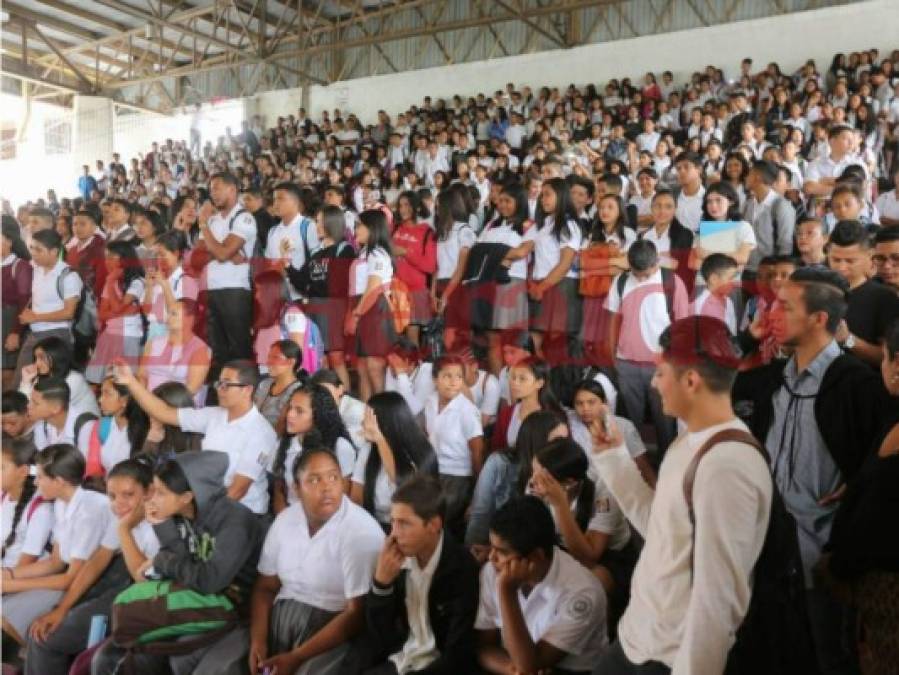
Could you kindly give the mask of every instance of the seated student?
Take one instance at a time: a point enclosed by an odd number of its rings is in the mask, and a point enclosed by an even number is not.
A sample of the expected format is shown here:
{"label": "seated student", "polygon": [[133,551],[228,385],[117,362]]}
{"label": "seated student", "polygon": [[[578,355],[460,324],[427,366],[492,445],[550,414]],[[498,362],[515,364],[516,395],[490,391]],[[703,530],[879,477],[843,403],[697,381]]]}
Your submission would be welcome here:
{"label": "seated student", "polygon": [[463,393],[480,409],[482,426],[486,428],[494,422],[499,408],[500,400],[500,383],[496,376],[480,368],[477,360],[469,346],[457,353],[464,363],[464,378]]}
{"label": "seated student", "polygon": [[179,426],[183,431],[203,433],[202,449],[223,451],[230,458],[224,484],[228,497],[244,504],[259,515],[267,513],[269,504],[267,470],[277,445],[277,437],[271,426],[259,412],[251,400],[259,376],[252,362],[238,360],[226,363],[215,386],[218,394],[219,406],[199,409],[171,407],[141,384],[127,365],[123,363],[115,364],[115,382],[128,388],[131,395],[148,415],[165,424]]}
{"label": "seated student", "polygon": [[285,420],[286,428],[271,462],[270,470],[275,482],[272,504],[275,514],[280,513],[284,508],[297,502],[298,496],[294,491],[290,475],[291,468],[298,457],[308,448],[323,447],[333,452],[340,463],[345,492],[349,492],[349,480],[356,462],[356,450],[343,423],[331,394],[322,386],[310,385],[294,392],[288,401]]}
{"label": "seated student", "polygon": [[252,593],[249,666],[252,673],[263,672],[326,675],[337,673],[349,647],[349,641],[361,630],[364,614],[363,597],[369,590],[378,555],[385,536],[374,519],[344,495],[340,464],[331,451],[321,448],[311,448],[298,457],[291,470],[298,501],[278,515],[267,534],[258,566],[259,575]]}
{"label": "seated student", "polygon": [[535,496],[511,499],[493,515],[490,525],[490,562],[481,570],[480,601],[475,627],[479,634],[478,662],[489,673],[530,673],[553,670],[569,673],[590,673],[608,645],[606,625],[606,597],[599,580],[570,555],[555,545],[556,531],[550,510]]}
{"label": "seated student", "polygon": [[[207,450],[180,454],[155,469],[152,493],[146,505],[146,518],[151,523],[159,544],[159,551],[136,570],[146,578],[169,580],[199,594],[221,594],[226,592],[240,613],[245,610],[263,538],[262,522],[249,510],[228,497],[222,487],[229,464],[228,455]],[[210,646],[199,648],[180,656],[134,654],[134,673],[172,672],[178,675],[225,672],[225,664],[235,664],[246,658],[246,637],[231,632]],[[93,675],[111,675],[118,673],[125,651],[111,641],[104,642],[93,657],[92,670]],[[123,539],[123,551],[128,547]]]}
{"label": "seated student", "polygon": [[149,418],[129,393],[126,387],[115,383],[114,378],[110,375],[103,380],[100,389],[100,404],[102,416],[88,425],[89,433],[80,437],[78,448],[85,456],[87,464],[85,477],[101,477],[108,473],[116,464],[137,454],[143,447],[149,428]]}
{"label": "seated student", "polygon": [[704,282],[704,287],[693,302],[691,314],[710,316],[723,321],[734,336],[737,332],[737,320],[735,307],[731,295],[736,286],[735,279],[739,269],[738,262],[726,254],[714,253],[704,259],[700,268],[700,273]]}
{"label": "seated student", "polygon": [[17,391],[5,391],[2,397],[2,433],[4,439],[19,439],[33,444],[33,426],[28,414],[28,396]]}
{"label": "seated student", "polygon": [[[25,675],[66,672],[71,660],[85,648],[93,617],[99,615],[110,617],[113,600],[130,583],[144,581],[141,567],[159,551],[159,542],[151,524],[145,518],[145,505],[153,480],[152,471],[146,459],[134,458],[116,464],[106,477],[106,489],[113,516],[95,553],[86,561],[62,598],[51,611],[36,619],[30,628],[26,657]],[[115,558],[120,551],[122,558]]]}
{"label": "seated student", "polygon": [[565,420],[556,413],[548,410],[543,410],[532,413],[524,420],[514,445],[509,448],[497,450],[489,455],[478,478],[471,502],[469,519],[465,539],[466,544],[480,563],[486,562],[489,551],[489,524],[494,512],[514,496],[523,494],[530,475],[530,470],[523,471],[523,467],[529,467],[538,450],[554,439],[567,437],[569,433]]}
{"label": "seated student", "polygon": [[387,532],[390,525],[390,500],[396,486],[412,475],[419,472],[437,476],[438,466],[437,458],[429,440],[403,398],[397,392],[383,392],[370,397],[365,413],[362,427],[364,439],[353,473],[350,494],[352,500],[373,515]]}
{"label": "seated student", "polygon": [[[166,425],[150,416],[150,423],[146,438],[140,453],[148,456],[155,466],[171,458],[176,454],[187,451],[197,451],[201,449],[202,435],[190,432],[185,432],[175,425]],[[153,390],[153,394],[172,408],[194,408],[194,401],[188,389],[182,384],[175,382],[168,382],[160,385]]]}
{"label": "seated student", "polygon": [[95,394],[81,372],[74,369],[72,345],[58,337],[50,336],[34,344],[33,353],[34,362],[22,369],[21,380],[18,390],[27,396],[30,396],[35,382],[41,377],[52,376],[64,379],[70,388],[70,404],[73,409],[98,415],[100,411]]}
{"label": "seated student", "polygon": [[473,628],[478,606],[478,567],[474,559],[445,529],[443,518],[446,505],[438,482],[430,476],[416,476],[403,483],[392,496],[391,514],[392,530],[379,556],[370,591],[365,599],[365,625],[361,641],[372,648],[370,667],[364,670],[365,675],[401,675],[426,672],[435,675],[453,675],[475,671],[475,638]]}
{"label": "seated student", "polygon": [[50,556],[17,569],[3,568],[3,631],[24,646],[28,630],[34,620],[54,607],[77,577],[80,570],[97,550],[111,517],[107,499],[101,494],[80,487],[85,467],[84,457],[71,444],[52,444],[40,451],[36,456],[38,489],[42,498],[53,501],[53,548]]}
{"label": "seated student", "polygon": [[588,456],[580,445],[569,438],[562,438],[551,442],[538,451],[532,461],[532,475],[528,485],[528,493],[540,497],[550,508],[562,544],[567,552],[597,576],[608,594],[615,592],[619,600],[619,611],[623,610],[632,572],[636,561],[636,549],[630,545],[631,531],[620,507],[600,477],[592,478]]}
{"label": "seated student", "polygon": [[414,415],[418,415],[422,410],[426,401],[435,391],[433,369],[432,364],[423,360],[419,348],[406,339],[400,338],[391,349],[387,356],[387,370],[385,384],[385,391],[394,391],[400,393],[406,401]]}
{"label": "seated student", "polygon": [[69,401],[69,387],[63,379],[52,377],[38,379],[33,389],[28,407],[28,416],[34,423],[34,443],[37,450],[42,450],[51,444],[66,443],[81,447],[86,444],[86,438],[88,433],[87,422],[96,418],[91,414],[71,409]]}
{"label": "seated student", "polygon": [[484,461],[484,441],[480,412],[471,400],[462,393],[464,378],[464,362],[456,356],[444,356],[433,365],[436,391],[427,400],[424,406],[425,428],[438,459],[440,481],[446,498],[447,505],[445,521],[451,532],[461,534],[464,528],[464,514],[470,500],[475,481]]}
{"label": "seated student", "polygon": [[511,330],[502,332],[501,339],[501,354],[503,366],[496,376],[500,385],[500,405],[512,406],[515,402],[512,398],[509,385],[509,376],[511,367],[517,362],[534,355],[534,347],[530,335],[527,331]]}
{"label": "seated student", "polygon": [[276,341],[270,348],[267,360],[268,376],[261,380],[254,395],[254,403],[262,415],[277,429],[291,396],[302,384],[300,375],[306,376],[303,370],[303,351],[297,343],[289,339]]}
{"label": "seated student", "polygon": [[565,419],[564,411],[558,402],[549,384],[549,366],[546,362],[535,357],[529,357],[515,363],[510,369],[510,393],[514,404],[510,407],[501,408],[492,436],[492,449],[514,446],[522,422],[531,414],[539,410],[549,410],[558,414],[561,419]]}
{"label": "seated student", "polygon": [[365,410],[365,403],[346,393],[346,388],[337,370],[321,369],[310,377],[309,384],[316,384],[324,386],[333,396],[338,407],[342,419],[356,448],[361,449],[365,444],[362,430],[362,426]]}
{"label": "seated student", "polygon": [[826,267],[827,261],[825,250],[827,242],[827,237],[823,223],[819,220],[814,218],[808,218],[797,223],[796,236],[796,246],[803,266],[813,266]]}
{"label": "seated student", "polygon": [[41,558],[46,554],[53,523],[53,505],[45,500],[37,491],[35,476],[31,474],[36,449],[28,438],[4,438],[2,448],[2,513],[2,530],[0,534],[2,541],[2,567],[14,569],[27,566]]}

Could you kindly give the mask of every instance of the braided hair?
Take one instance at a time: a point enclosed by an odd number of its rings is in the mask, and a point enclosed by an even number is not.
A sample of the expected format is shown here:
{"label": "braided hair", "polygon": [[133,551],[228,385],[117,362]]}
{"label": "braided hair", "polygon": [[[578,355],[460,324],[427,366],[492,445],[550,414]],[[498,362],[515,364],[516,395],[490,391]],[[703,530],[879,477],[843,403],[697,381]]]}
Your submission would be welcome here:
{"label": "braided hair", "polygon": [[[34,475],[28,474],[24,481],[21,494],[16,505],[9,534],[2,544],[2,557],[5,557],[8,547],[12,546],[15,541],[17,529],[26,510],[36,492],[36,481]],[[9,439],[3,441],[2,452],[17,468],[31,464],[34,458],[35,450],[34,444],[23,439]]]}

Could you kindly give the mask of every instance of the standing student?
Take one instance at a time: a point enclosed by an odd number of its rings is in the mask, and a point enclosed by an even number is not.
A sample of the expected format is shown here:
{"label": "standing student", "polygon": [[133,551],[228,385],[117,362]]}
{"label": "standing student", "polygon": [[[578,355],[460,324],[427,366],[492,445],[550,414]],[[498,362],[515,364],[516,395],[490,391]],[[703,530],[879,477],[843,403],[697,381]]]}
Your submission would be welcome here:
{"label": "standing student", "polygon": [[330,392],[320,385],[309,385],[294,392],[289,398],[286,409],[285,422],[285,431],[272,460],[270,471],[276,482],[272,501],[274,513],[280,513],[285,507],[296,503],[298,499],[293,483],[289,477],[298,458],[308,449],[322,447],[331,451],[338,459],[344,479],[344,490],[349,492],[349,477],[352,473],[356,460],[356,450],[343,423]]}
{"label": "standing student", "polygon": [[732,335],[736,335],[738,330],[736,311],[731,295],[735,287],[735,278],[740,267],[735,260],[726,254],[714,253],[704,259],[700,271],[704,287],[692,304],[691,314],[709,316],[723,321]]}
{"label": "standing student", "polygon": [[305,313],[318,326],[324,345],[328,366],[337,372],[345,388],[349,388],[350,380],[345,359],[347,338],[344,334],[344,322],[348,308],[349,272],[355,253],[350,243],[346,241],[345,219],[343,213],[338,207],[327,205],[321,209],[316,219],[317,236],[322,245],[300,269],[288,265],[286,272],[291,284],[306,300],[303,306]]}
{"label": "standing student", "polygon": [[353,309],[348,313],[345,328],[346,335],[355,335],[355,351],[359,359],[360,392],[363,400],[367,400],[372,394],[382,392],[385,386],[386,358],[397,338],[393,318],[387,298],[391,281],[395,272],[392,247],[387,220],[383,212],[379,210],[368,210],[361,213],[355,229],[356,242],[361,247],[358,258],[354,259],[350,272],[350,294],[354,298]]}
{"label": "standing student", "polygon": [[144,270],[138,259],[136,248],[128,241],[112,241],[107,244],[106,260],[107,274],[103,291],[99,299],[98,318],[101,326],[96,346],[85,373],[86,380],[92,384],[99,384],[103,380],[112,364],[119,358],[133,367],[137,367],[146,339],[146,319],[142,312],[140,303],[144,297],[146,283]]}
{"label": "standing student", "polygon": [[31,298],[33,268],[30,263],[30,254],[21,236],[18,224],[4,215],[2,226],[2,239],[0,239],[2,263],[2,335],[2,349],[3,387],[5,391],[13,383],[20,348],[23,342],[24,326],[20,325],[19,316],[27,307]]}
{"label": "standing student", "polygon": [[146,265],[148,260],[155,258],[155,248],[159,237],[167,231],[167,225],[158,212],[135,207],[132,216],[136,238],[136,252],[141,261]]}
{"label": "standing student", "polygon": [[[730,184],[725,182],[720,182],[710,185],[705,193],[703,204],[703,220],[721,222],[726,221],[738,223],[733,234],[733,248],[726,251],[713,251],[724,253],[734,259],[739,266],[738,278],[741,278],[743,268],[747,263],[753,250],[758,246],[752,226],[741,217],[738,195]],[[699,271],[703,261],[714,252],[702,248],[702,237],[697,237],[690,261],[690,268]]]}
{"label": "standing student", "polygon": [[[32,362],[32,351],[36,343],[46,337],[57,337],[72,345],[73,338],[71,328],[83,286],[81,278],[60,260],[61,239],[54,230],[42,230],[33,234],[30,249],[33,265],[30,306],[19,314],[20,325],[29,327],[29,334],[21,345],[16,366],[17,373]],[[18,385],[19,379],[18,374],[14,381],[14,386]]]}
{"label": "standing student", "polygon": [[269,504],[267,470],[277,443],[275,432],[253,403],[253,394],[259,376],[254,365],[244,360],[225,364],[216,385],[220,406],[197,409],[171,407],[147,389],[135,376],[127,364],[115,364],[115,382],[127,387],[131,395],[148,415],[165,424],[179,426],[183,431],[203,433],[202,449],[224,452],[229,460],[224,484],[228,497],[245,505],[256,514],[266,514]]}
{"label": "standing student", "polygon": [[470,331],[467,303],[468,293],[462,282],[469,251],[476,242],[477,236],[469,221],[469,215],[464,198],[459,190],[447,189],[438,194],[435,224],[435,231],[437,243],[437,267],[431,292],[432,302],[435,312],[442,314],[445,322],[444,341],[447,349],[453,349],[457,334]]}
{"label": "standing student", "polygon": [[205,203],[199,213],[200,238],[195,247],[209,256],[205,271],[205,278],[208,291],[208,340],[214,356],[213,376],[217,376],[221,364],[236,359],[250,358],[252,354],[250,331],[253,314],[253,298],[250,288],[250,272],[249,261],[252,257],[257,234],[256,224],[253,216],[238,204],[238,180],[230,174],[219,173],[212,176],[210,183],[210,202]]}
{"label": "standing student", "polygon": [[75,369],[73,362],[72,344],[60,338],[51,336],[41,340],[34,345],[33,354],[34,362],[23,368],[21,382],[18,390],[26,396],[30,395],[37,380],[42,377],[54,377],[64,379],[70,390],[70,407],[76,410],[99,414],[99,408],[94,393],[82,373]]}
{"label": "standing student", "polygon": [[[279,223],[268,232],[264,252],[265,257],[276,270],[284,274],[288,264],[299,271],[320,245],[317,229],[313,220],[304,214],[306,207],[300,187],[292,183],[280,183],[273,189],[273,210],[280,219]],[[295,300],[300,297],[299,290],[288,284],[288,292],[290,299]],[[266,298],[267,303],[275,298]]]}
{"label": "standing student", "polygon": [[573,357],[573,339],[581,326],[581,304],[578,292],[578,273],[575,267],[575,261],[582,242],[582,234],[571,205],[568,184],[564,179],[556,178],[543,182],[538,215],[543,220],[528,232],[528,239],[534,242],[534,258],[528,286],[530,325],[537,355],[543,356],[543,346],[545,341],[553,361],[564,361]]}
{"label": "standing student", "polygon": [[40,451],[36,457],[38,490],[43,498],[53,502],[53,549],[49,557],[17,569],[5,568],[3,574],[3,630],[21,644],[25,644],[29,627],[35,619],[53,608],[76,578],[80,569],[96,550],[100,543],[110,518],[108,503],[104,495],[80,488],[86,462],[79,451],[70,444],[53,444]]}
{"label": "standing student", "polygon": [[796,211],[788,200],[780,195],[772,188],[778,177],[778,165],[766,160],[759,160],[754,163],[746,179],[749,195],[741,214],[752,227],[758,245],[754,248],[746,265],[746,270],[754,276],[760,259],[770,255],[791,255],[793,251],[796,220]]}
{"label": "standing student", "polygon": [[676,205],[674,193],[661,190],[654,194],[651,205],[652,220],[649,227],[638,237],[653,242],[659,255],[661,266],[676,272],[684,283],[689,297],[692,293],[695,276],[688,264],[694,241],[694,233],[683,225],[676,219]]}
{"label": "standing student", "polygon": [[800,261],[803,266],[827,266],[827,257],[825,251],[827,240],[823,224],[819,219],[808,218],[798,223],[796,231],[796,247],[800,256]]}
{"label": "standing student", "polygon": [[27,566],[43,557],[46,553],[53,525],[53,505],[42,497],[37,490],[36,477],[31,473],[36,449],[28,439],[4,439],[2,447],[2,523],[2,567],[14,569]]}
{"label": "standing student", "polygon": [[[152,575],[203,595],[226,593],[238,609],[246,607],[264,534],[262,524],[248,509],[228,498],[222,488],[229,462],[227,456],[220,451],[184,452],[155,469],[152,493],[146,505],[146,514],[159,541],[159,551],[138,568],[140,572],[150,571]],[[183,656],[166,656],[139,654],[133,656],[135,672],[172,672],[182,674],[198,672],[225,672],[227,668],[246,658],[246,631],[230,632],[211,645],[198,648]],[[114,675],[124,663],[125,651],[108,639],[95,654],[91,671],[97,675]]]}
{"label": "standing student", "polygon": [[142,566],[159,551],[159,542],[151,524],[145,519],[145,504],[150,492],[153,476],[149,463],[136,457],[117,464],[107,475],[106,490],[112,515],[98,549],[81,568],[65,594],[51,611],[36,619],[30,628],[25,663],[25,675],[65,672],[74,657],[85,648],[94,617],[100,615],[110,619],[114,599],[129,583],[144,581]]}
{"label": "standing student", "polygon": [[694,233],[698,232],[703,210],[703,203],[705,192],[702,181],[702,163],[700,157],[694,153],[688,152],[683,152],[675,158],[674,166],[680,191],[677,196],[676,217],[679,222]]}
{"label": "standing student", "polygon": [[254,673],[266,668],[273,672],[324,675],[337,673],[348,650],[350,640],[361,630],[364,619],[363,596],[368,592],[378,555],[384,539],[383,532],[372,517],[343,494],[340,464],[329,450],[314,448],[300,456],[291,473],[299,502],[279,513],[266,537],[258,567],[259,574],[254,587],[251,604],[249,669]]}
{"label": "standing student", "polygon": [[430,296],[430,279],[437,270],[437,239],[432,228],[424,221],[431,213],[422,205],[417,193],[408,190],[400,195],[397,202],[397,214],[392,235],[393,254],[396,262],[396,277],[407,285],[411,298],[411,314],[406,336],[414,344],[418,346],[421,328],[429,322],[433,315]]}
{"label": "standing student", "polygon": [[260,412],[276,429],[286,409],[290,396],[303,384],[299,377],[304,372],[302,368],[303,350],[292,340],[286,339],[275,342],[269,350],[267,362],[269,375],[262,379],[254,393],[254,403]]}
{"label": "standing student", "polygon": [[117,241],[132,242],[136,245],[135,241],[137,237],[136,233],[131,226],[130,221],[132,213],[132,203],[124,198],[114,198],[109,200],[109,205],[108,209],[105,213],[104,225],[106,229],[106,236],[107,242]]}
{"label": "standing student", "polygon": [[509,283],[500,284],[486,284],[485,297],[492,309],[488,327],[489,360],[491,373],[498,374],[502,367],[501,338],[502,332],[509,329],[525,330],[528,323],[527,278],[528,259],[534,247],[534,240],[525,236],[531,222],[528,217],[527,194],[517,185],[511,183],[502,188],[497,200],[497,217],[487,225],[478,237],[478,243],[498,244],[509,247],[499,264],[508,268]]}
{"label": "standing student", "polygon": [[166,335],[168,314],[179,300],[186,299],[197,302],[199,290],[196,280],[192,277],[185,274],[182,265],[183,254],[187,249],[186,239],[180,231],[172,230],[161,234],[156,240],[154,246],[155,262],[147,268],[146,279],[146,291],[142,299],[142,308],[148,320],[147,337],[148,341]]}
{"label": "standing student", "polygon": [[472,672],[474,668],[475,638],[473,627],[477,611],[478,585],[478,567],[471,554],[452,538],[444,526],[445,504],[439,483],[431,477],[418,476],[405,482],[393,495],[391,507],[392,532],[381,550],[365,605],[365,623],[361,641],[371,649],[361,664],[365,675],[403,675],[425,671],[437,675]]}
{"label": "standing student", "polygon": [[549,510],[537,497],[511,499],[495,513],[490,524],[490,561],[481,570],[479,607],[475,627],[479,634],[478,663],[488,673],[533,672],[555,669],[568,673],[589,673],[607,648],[606,597],[600,583],[588,570],[555,544],[556,530]]}
{"label": "standing student", "polygon": [[685,503],[684,476],[697,450],[719,432],[748,431],[733,413],[730,394],[739,361],[724,323],[704,316],[675,321],[661,336],[661,359],[653,382],[660,392],[664,413],[684,420],[688,430],[667,450],[655,491],[645,483],[613,422],[605,431],[595,422],[592,462],[621,507],[631,524],[645,540],[631,585],[631,600],[618,626],[618,640],[595,668],[599,673],[722,673],[737,630],[748,608],[752,589],[752,571],[765,539],[773,493],[772,481],[763,455],[739,439],[720,440],[702,460],[692,487],[695,526]]}
{"label": "standing student", "polygon": [[483,464],[484,440],[479,409],[462,392],[464,380],[464,362],[458,357],[444,356],[435,363],[434,372],[436,391],[427,401],[424,407],[425,426],[438,460],[440,480],[447,503],[446,518],[447,527],[453,532],[461,536],[464,528],[464,514],[470,500],[476,478]]}

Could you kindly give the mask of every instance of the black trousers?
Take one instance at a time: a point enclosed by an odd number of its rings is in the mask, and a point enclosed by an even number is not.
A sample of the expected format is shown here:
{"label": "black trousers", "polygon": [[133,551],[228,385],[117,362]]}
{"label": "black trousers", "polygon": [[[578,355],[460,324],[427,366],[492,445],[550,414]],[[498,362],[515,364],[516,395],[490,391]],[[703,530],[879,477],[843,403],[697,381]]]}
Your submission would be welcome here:
{"label": "black trousers", "polygon": [[223,364],[234,359],[250,359],[253,355],[252,348],[253,298],[251,291],[243,289],[222,289],[208,291],[208,314],[207,319],[209,344],[213,354],[213,362],[212,377],[217,377]]}
{"label": "black trousers", "polygon": [[641,664],[633,664],[624,653],[619,641],[616,641],[605,654],[594,670],[594,675],[667,675],[671,672],[670,668],[659,662],[651,661]]}

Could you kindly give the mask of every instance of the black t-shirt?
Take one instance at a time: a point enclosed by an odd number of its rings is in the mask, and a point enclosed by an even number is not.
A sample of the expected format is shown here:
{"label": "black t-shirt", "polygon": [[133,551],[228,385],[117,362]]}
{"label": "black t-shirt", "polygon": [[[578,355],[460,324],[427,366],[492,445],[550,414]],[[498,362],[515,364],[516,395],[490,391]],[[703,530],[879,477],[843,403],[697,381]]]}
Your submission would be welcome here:
{"label": "black t-shirt", "polygon": [[899,317],[899,296],[880,284],[869,280],[849,292],[849,296],[846,320],[850,332],[869,343],[877,344],[883,339],[890,324]]}

